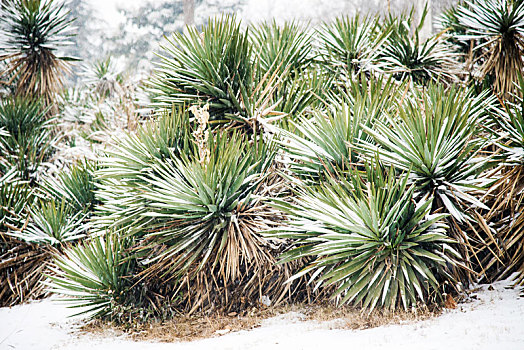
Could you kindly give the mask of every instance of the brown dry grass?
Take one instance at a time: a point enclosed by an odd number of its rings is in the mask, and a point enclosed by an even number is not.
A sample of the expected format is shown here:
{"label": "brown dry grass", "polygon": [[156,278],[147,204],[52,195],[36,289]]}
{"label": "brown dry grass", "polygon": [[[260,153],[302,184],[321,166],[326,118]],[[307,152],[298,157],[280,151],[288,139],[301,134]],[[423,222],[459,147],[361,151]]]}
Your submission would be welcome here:
{"label": "brown dry grass", "polygon": [[440,310],[419,309],[412,311],[392,311],[376,310],[370,313],[350,306],[337,307],[331,304],[325,305],[313,305],[295,304],[269,308],[255,308],[245,311],[241,314],[233,313],[226,315],[213,314],[205,315],[180,316],[168,321],[137,325],[132,328],[125,328],[98,321],[93,322],[82,327],[82,331],[103,336],[118,334],[126,334],[136,341],[153,341],[168,342],[189,341],[220,336],[231,332],[254,329],[261,326],[263,320],[290,312],[296,312],[304,315],[304,320],[322,321],[337,321],[329,327],[341,329],[366,329],[391,324],[395,324],[425,320],[440,314]]}

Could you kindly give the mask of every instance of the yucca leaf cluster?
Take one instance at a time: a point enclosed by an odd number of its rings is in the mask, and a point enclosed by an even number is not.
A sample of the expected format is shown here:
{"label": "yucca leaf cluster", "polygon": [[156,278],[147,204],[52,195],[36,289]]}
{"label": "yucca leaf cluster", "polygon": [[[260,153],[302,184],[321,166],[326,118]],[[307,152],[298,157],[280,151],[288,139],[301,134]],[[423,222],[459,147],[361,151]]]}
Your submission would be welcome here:
{"label": "yucca leaf cluster", "polygon": [[295,202],[289,203],[279,203],[279,207],[290,214],[289,225],[276,231],[276,236],[296,239],[296,246],[283,255],[282,262],[305,257],[313,258],[296,276],[308,273],[317,276],[319,284],[335,285],[334,297],[341,303],[353,303],[372,309],[379,306],[393,309],[400,306],[406,309],[420,302],[426,303],[439,298],[442,280],[450,277],[446,270],[446,263],[458,255],[448,244],[453,242],[446,234],[446,226],[443,221],[444,214],[430,215],[432,201],[426,200],[416,203],[414,199],[415,185],[408,186],[408,175],[398,176],[393,167],[388,170],[378,165],[367,165],[364,174],[355,173],[350,180],[329,181],[320,186],[300,189]]}
{"label": "yucca leaf cluster", "polygon": [[69,63],[73,58],[59,56],[57,51],[60,47],[70,44],[68,40],[73,34],[71,25],[72,19],[68,18],[68,13],[65,9],[65,3],[51,0],[5,0],[0,6],[0,30],[2,34],[0,38],[0,61],[5,63],[0,72],[0,78],[9,86],[14,86],[15,95],[30,98],[41,98],[47,106],[51,104],[62,87],[64,74],[69,71]]}

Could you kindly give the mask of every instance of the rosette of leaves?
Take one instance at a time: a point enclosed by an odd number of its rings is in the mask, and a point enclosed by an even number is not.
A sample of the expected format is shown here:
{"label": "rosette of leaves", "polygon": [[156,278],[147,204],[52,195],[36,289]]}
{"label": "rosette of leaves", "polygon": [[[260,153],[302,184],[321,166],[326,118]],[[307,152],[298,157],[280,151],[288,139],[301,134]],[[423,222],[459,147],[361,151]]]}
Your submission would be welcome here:
{"label": "rosette of leaves", "polygon": [[373,139],[373,143],[363,140],[360,145],[370,158],[378,153],[382,161],[404,172],[410,171],[410,183],[415,183],[417,190],[417,198],[434,198],[433,210],[443,207],[457,222],[465,222],[472,218],[466,213],[470,207],[488,209],[474,194],[485,189],[490,180],[480,177],[481,173],[492,165],[487,157],[480,157],[479,153],[489,142],[481,136],[479,123],[487,116],[486,112],[491,108],[493,101],[486,93],[476,96],[469,91],[454,87],[447,90],[441,86],[431,85],[423,92],[416,90],[411,97],[405,99],[403,106],[398,111],[398,115],[390,115],[376,122],[373,128],[363,127]]}
{"label": "rosette of leaves", "polygon": [[24,96],[28,98],[41,98],[48,107],[56,96],[56,94],[62,89],[64,73],[69,72],[69,62],[75,58],[60,56],[58,52],[59,48],[71,44],[69,40],[73,35],[71,24],[73,20],[68,18],[68,12],[65,8],[65,2],[49,0],[4,0],[0,6],[0,30],[2,34],[0,38],[0,61],[7,62],[0,73],[1,85],[15,85],[16,96]]}
{"label": "rosette of leaves", "polygon": [[9,98],[0,100],[0,128],[3,128],[7,132],[4,136],[0,136],[0,148],[6,152],[1,156],[0,171],[6,173],[12,168],[16,169],[17,177],[23,180],[35,180],[36,173],[41,163],[45,161],[51,155],[54,138],[51,131],[53,126],[54,120],[46,117],[47,109],[43,108],[41,103],[27,99],[17,98]]}
{"label": "rosette of leaves", "polygon": [[397,86],[393,79],[360,79],[348,82],[332,91],[327,99],[326,109],[315,109],[311,113],[300,118],[297,122],[293,122],[294,132],[280,130],[281,139],[279,143],[291,161],[289,165],[292,172],[303,180],[315,184],[320,179],[338,174],[342,176],[351,167],[361,164],[360,150],[356,147],[361,141],[374,142],[363,126],[372,128],[376,121],[381,119],[383,114],[387,112],[394,113],[399,99],[399,91],[403,90],[403,86]]}
{"label": "rosette of leaves", "polygon": [[278,201],[275,205],[289,214],[288,225],[275,230],[271,235],[294,240],[296,246],[283,254],[281,262],[292,261],[306,257],[311,259],[302,270],[294,274],[295,279],[310,272],[313,277],[311,281],[317,280],[317,285],[327,285],[336,287],[333,296],[339,304],[350,303],[372,310],[377,307],[391,309],[416,307],[419,303],[428,304],[442,301],[442,284],[450,278],[446,267],[458,255],[450,245],[453,241],[448,238],[443,214],[430,215],[432,200],[427,199],[417,203],[414,200],[415,186],[408,184],[408,177],[397,173],[393,168],[387,170],[377,166],[367,166],[364,174],[356,173],[348,180],[338,178],[323,182],[319,187],[299,187],[296,201],[289,203]]}
{"label": "rosette of leaves", "polygon": [[85,230],[83,222],[87,213],[80,211],[75,211],[67,205],[64,198],[60,203],[53,199],[49,201],[42,201],[37,205],[29,209],[30,213],[30,221],[26,227],[17,231],[10,232],[9,235],[18,239],[30,243],[54,246],[58,247],[68,243],[76,241],[85,236]]}
{"label": "rosette of leaves", "polygon": [[383,25],[384,29],[390,31],[390,33],[379,58],[379,62],[383,65],[384,71],[392,75],[399,80],[403,80],[407,79],[415,83],[425,85],[431,82],[444,82],[453,81],[455,77],[455,69],[456,65],[455,58],[456,54],[436,36],[423,40],[420,37],[420,32],[424,23],[427,12],[427,8],[425,7],[419,23],[415,23],[414,9],[407,15],[404,14],[399,17],[389,16]]}
{"label": "rosette of leaves", "polygon": [[319,46],[322,65],[334,76],[340,80],[342,76],[346,79],[365,73],[368,74],[377,71],[381,68],[377,65],[377,60],[380,53],[386,40],[390,34],[389,29],[382,28],[378,17],[363,17],[358,14],[351,18],[347,16],[336,18],[334,22],[324,24],[318,32],[320,41]]}
{"label": "rosette of leaves", "polygon": [[466,30],[466,34],[460,37],[463,41],[474,40],[476,44],[473,48],[475,62],[479,68],[481,80],[487,77],[493,78],[493,90],[503,98],[510,98],[511,93],[515,91],[513,84],[517,82],[518,75],[522,73],[524,65],[522,58],[524,51],[524,2],[509,0],[481,0],[477,1],[466,1],[464,5],[459,5],[457,9],[459,22]]}
{"label": "rosette of leaves", "polygon": [[114,234],[109,233],[96,237],[82,244],[69,248],[62,254],[55,257],[54,265],[50,269],[48,286],[51,292],[66,296],[65,300],[76,308],[80,308],[79,314],[87,314],[93,318],[102,318],[117,321],[121,321],[119,312],[127,306],[132,305],[136,308],[141,306],[138,304],[134,304],[130,292],[132,284],[131,279],[133,268],[135,264],[134,260],[127,259],[128,255],[127,251],[126,240]]}

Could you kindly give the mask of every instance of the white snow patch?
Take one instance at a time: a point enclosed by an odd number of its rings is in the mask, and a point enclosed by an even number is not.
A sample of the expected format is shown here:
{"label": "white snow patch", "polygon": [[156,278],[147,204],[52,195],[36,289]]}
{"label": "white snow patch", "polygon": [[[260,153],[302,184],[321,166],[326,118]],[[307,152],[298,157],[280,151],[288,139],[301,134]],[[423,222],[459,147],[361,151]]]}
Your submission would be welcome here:
{"label": "white snow patch", "polygon": [[66,318],[71,312],[56,297],[42,301],[14,307],[0,309],[0,349],[44,349],[84,350],[103,349],[118,350],[237,349],[358,349],[363,348],[367,350],[376,349],[459,349],[463,350],[502,349],[524,349],[524,298],[519,297],[520,290],[508,288],[509,281],[493,283],[492,288],[486,285],[480,287],[475,299],[468,303],[460,304],[458,309],[445,311],[443,315],[429,320],[417,322],[386,326],[363,330],[350,330],[340,329],[341,321],[306,321],[304,314],[292,312],[263,321],[261,327],[251,330],[227,333],[223,336],[189,342],[169,343],[135,342],[120,336],[103,336],[79,334],[78,330],[80,318]]}

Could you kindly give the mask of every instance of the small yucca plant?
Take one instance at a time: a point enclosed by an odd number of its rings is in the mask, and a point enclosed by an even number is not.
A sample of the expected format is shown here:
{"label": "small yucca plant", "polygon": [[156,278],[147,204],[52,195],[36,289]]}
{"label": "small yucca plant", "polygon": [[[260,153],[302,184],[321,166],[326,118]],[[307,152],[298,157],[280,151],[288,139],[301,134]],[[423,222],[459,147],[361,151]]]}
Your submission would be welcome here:
{"label": "small yucca plant", "polygon": [[71,303],[73,307],[80,308],[79,314],[85,313],[94,318],[118,319],[118,308],[129,304],[129,290],[132,284],[130,280],[132,273],[133,261],[127,258],[125,240],[113,234],[108,233],[65,251],[63,255],[56,255],[54,265],[50,269],[48,286],[51,292],[66,296],[67,301]]}
{"label": "small yucca plant", "polygon": [[6,172],[11,168],[15,168],[17,172],[17,176],[24,180],[34,180],[39,166],[44,161],[50,156],[54,139],[51,132],[53,125],[53,120],[46,117],[47,109],[43,108],[42,104],[28,99],[14,98],[0,100],[0,127],[7,131],[6,135],[0,137],[0,147],[6,152],[2,156],[4,169],[0,169],[0,171]]}
{"label": "small yucca plant", "polygon": [[378,166],[367,166],[365,174],[354,173],[350,180],[332,178],[316,188],[300,187],[297,191],[297,199],[291,203],[277,202],[276,206],[289,214],[288,225],[273,232],[278,237],[294,240],[296,247],[283,254],[282,261],[286,262],[306,257],[311,259],[302,270],[296,273],[295,278],[310,272],[318,281],[318,285],[335,285],[333,297],[341,304],[350,303],[371,309],[382,307],[390,309],[415,307],[420,302],[427,304],[441,301],[442,282],[450,278],[446,270],[446,264],[452,264],[457,254],[450,246],[451,241],[447,236],[442,214],[431,215],[431,198],[415,204],[414,198],[415,186],[408,184],[408,177],[404,175],[399,176],[392,168],[385,170]]}
{"label": "small yucca plant", "polygon": [[[383,25],[385,30],[392,31],[385,44],[379,60],[384,67],[384,70],[399,80],[403,80],[407,79],[418,84],[427,84],[431,82],[445,82],[452,81],[455,77],[455,69],[456,65],[455,58],[456,55],[438,36],[422,41],[419,34],[424,22],[427,12],[427,8],[425,8],[418,25],[414,21],[414,11],[412,10],[409,14],[398,17],[389,16]],[[412,26],[414,26],[414,31],[411,30]]]}
{"label": "small yucca plant", "polygon": [[29,209],[31,220],[27,226],[19,231],[10,232],[9,235],[18,239],[31,243],[46,245],[59,246],[78,240],[85,236],[85,229],[83,223],[86,214],[81,211],[74,212],[66,203],[64,199],[60,202],[53,200],[45,202],[41,202],[37,205]]}
{"label": "small yucca plant", "polygon": [[389,29],[383,30],[380,25],[379,17],[362,17],[358,14],[354,17],[338,17],[334,22],[325,24],[318,32],[320,40],[320,53],[322,61],[322,66],[324,67],[339,80],[343,77],[346,79],[365,73],[369,74],[378,71],[380,67],[377,64],[377,60],[380,53],[386,40],[390,34]]}

